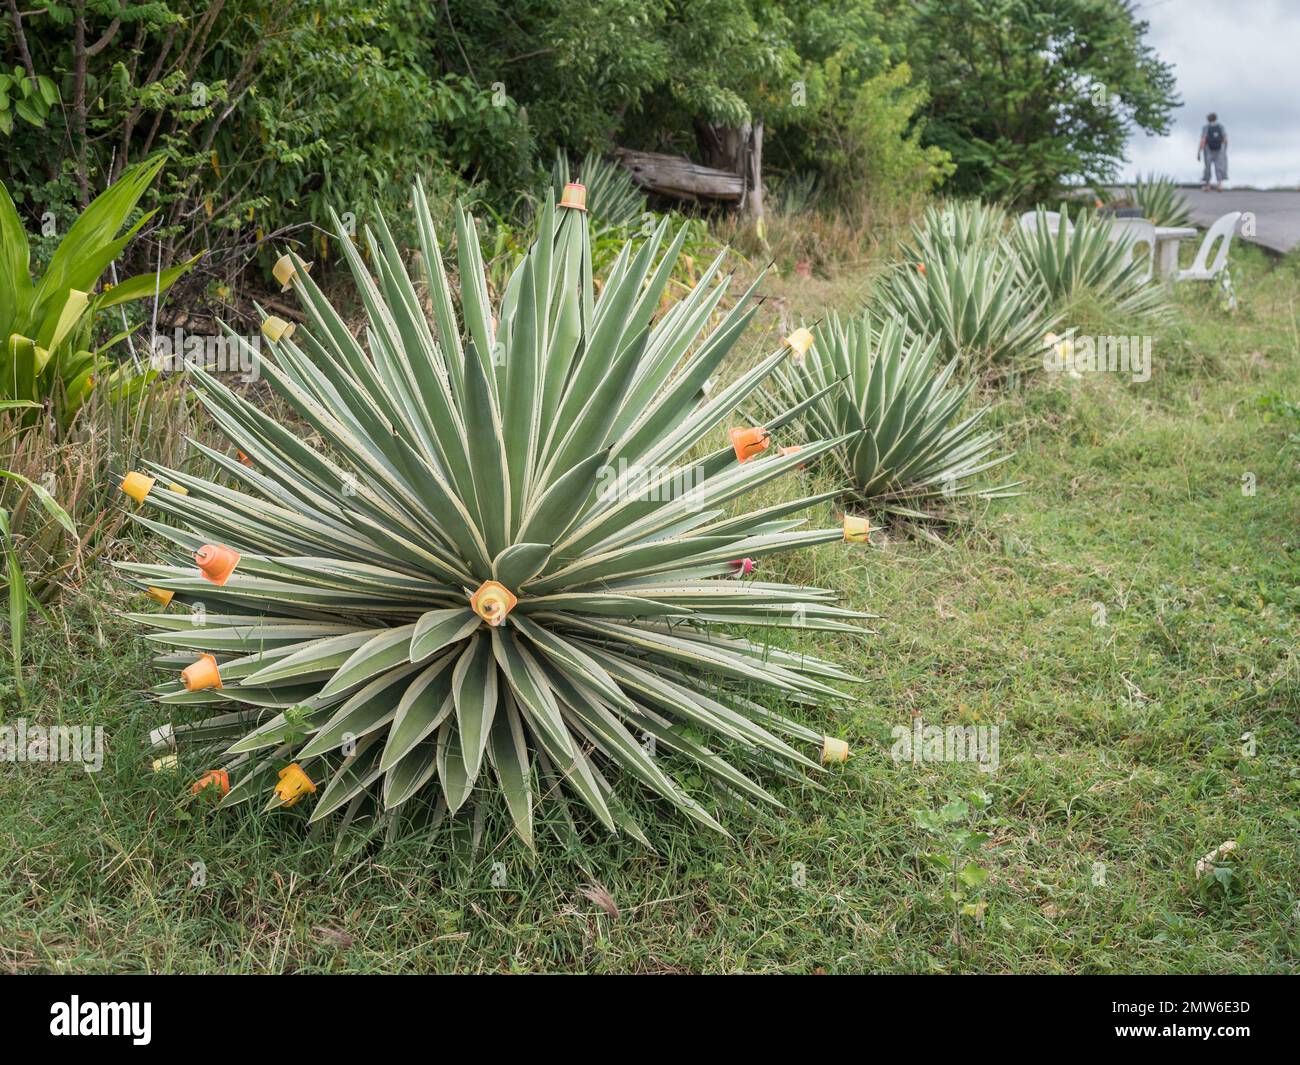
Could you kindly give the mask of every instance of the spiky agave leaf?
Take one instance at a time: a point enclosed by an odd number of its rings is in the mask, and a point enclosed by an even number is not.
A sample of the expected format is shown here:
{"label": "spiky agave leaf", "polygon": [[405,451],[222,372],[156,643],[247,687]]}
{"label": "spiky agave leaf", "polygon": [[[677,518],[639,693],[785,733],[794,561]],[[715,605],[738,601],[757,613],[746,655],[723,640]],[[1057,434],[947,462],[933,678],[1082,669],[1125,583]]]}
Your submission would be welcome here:
{"label": "spiky agave leaf", "polygon": [[938,357],[945,362],[958,358],[978,370],[1007,369],[1040,348],[1041,338],[1055,320],[1038,286],[1025,284],[1017,262],[1003,239],[991,244],[960,247],[955,241],[937,239],[925,260],[901,262],[887,275],[882,295],[886,311],[902,319],[915,334],[938,339]]}
{"label": "spiky agave leaf", "polygon": [[[719,310],[729,284],[718,257],[689,294],[655,319],[682,236],[661,256],[667,222],[640,246],[626,245],[596,299],[585,214],[548,205],[540,212],[538,237],[492,308],[473,224],[462,212],[458,220],[460,302],[454,303],[422,188],[414,198],[432,321],[383,220],[368,234],[376,276],[372,277],[349,240],[342,240],[367,318],[359,341],[303,270],[293,283],[308,323],[261,357],[262,375],[303,424],[283,425],[200,369],[193,372],[202,404],[254,467],[196,443],[229,477],[224,484],[160,466],[141,521],[169,545],[161,564],[122,563],[132,580],[204,606],[202,614],[137,614],[172,670],[214,654],[223,686],[190,691],[172,679],[154,689],[164,705],[196,708],[207,721],[191,731],[211,746],[239,733],[226,762],[235,780],[226,804],[266,795],[290,760],[318,785],[313,820],[338,812],[368,820],[428,795],[454,813],[495,780],[522,839],[532,846],[535,806],[570,792],[607,827],[645,838],[617,796],[625,777],[639,782],[703,825],[721,826],[681,779],[683,770],[747,800],[776,801],[745,769],[760,764],[788,776],[815,765],[796,745],[820,742],[819,734],[747,697],[759,690],[795,702],[838,696],[830,681],[852,678],[828,661],[765,644],[762,633],[773,625],[856,632],[860,614],[837,606],[830,590],[731,580],[729,561],[838,540],[842,530],[807,530],[793,517],[807,499],[729,517],[723,505],[792,470],[799,460],[768,452],[741,464],[732,449],[700,450],[789,354],[776,351],[700,404],[695,395],[735,344],[755,311],[748,292],[729,312]],[[206,542],[232,548],[243,556],[224,584],[204,578],[191,555]],[[844,443],[834,437],[805,449],[813,456]]]}
{"label": "spiky agave leaf", "polygon": [[958,361],[936,369],[937,339],[922,340],[895,319],[874,319],[869,312],[844,324],[834,313],[814,329],[815,342],[801,363],[790,362],[777,369],[762,396],[762,408],[771,413],[803,406],[800,423],[809,440],[849,436],[843,444],[824,454],[821,463],[833,465],[837,479],[848,486],[844,495],[911,524],[937,520],[951,521],[960,516],[952,505],[963,498],[989,499],[1014,495],[1017,483],[987,484],[984,474],[1010,460],[1011,454],[999,454],[1002,433],[980,430],[989,407],[961,416],[974,382],[954,383]]}
{"label": "spiky agave leaf", "polygon": [[1158,316],[1168,308],[1162,287],[1146,278],[1147,267],[1142,259],[1133,257],[1131,236],[1111,240],[1112,221],[1082,211],[1071,225],[1067,210],[1063,204],[1059,224],[1053,231],[1047,224],[1043,208],[1038,208],[1038,224],[1031,230],[1016,226],[1012,235],[1012,246],[1018,256],[1028,284],[1039,288],[1050,299],[1061,305],[1086,293],[1123,315]]}

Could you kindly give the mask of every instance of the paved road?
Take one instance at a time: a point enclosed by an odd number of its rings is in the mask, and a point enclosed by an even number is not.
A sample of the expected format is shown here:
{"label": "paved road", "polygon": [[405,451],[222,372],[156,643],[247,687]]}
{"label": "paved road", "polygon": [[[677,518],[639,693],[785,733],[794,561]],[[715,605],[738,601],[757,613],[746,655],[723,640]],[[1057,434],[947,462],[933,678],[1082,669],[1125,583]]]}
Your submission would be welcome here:
{"label": "paved road", "polygon": [[1255,236],[1245,238],[1279,252],[1285,253],[1300,243],[1300,191],[1261,191],[1228,189],[1223,192],[1204,192],[1199,189],[1181,189],[1197,225],[1207,227],[1223,214],[1236,210],[1255,212]]}

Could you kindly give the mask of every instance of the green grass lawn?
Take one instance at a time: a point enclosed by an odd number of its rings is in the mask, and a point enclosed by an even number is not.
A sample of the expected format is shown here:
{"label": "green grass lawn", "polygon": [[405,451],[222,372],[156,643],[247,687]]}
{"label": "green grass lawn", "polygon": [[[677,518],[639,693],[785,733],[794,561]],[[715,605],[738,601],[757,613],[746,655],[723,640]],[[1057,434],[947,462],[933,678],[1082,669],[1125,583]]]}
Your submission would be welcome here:
{"label": "green grass lawn", "polygon": [[[1174,319],[1155,334],[1152,381],[1034,374],[994,410],[1018,450],[1011,467],[1025,494],[993,505],[945,548],[898,539],[863,548],[841,545],[770,563],[766,574],[840,587],[851,605],[882,615],[872,636],[815,640],[821,650],[861,675],[842,710],[799,711],[808,722],[851,741],[852,760],[824,775],[825,790],[776,786],[789,811],[723,810],[731,841],[690,830],[664,806],[642,800],[635,811],[658,850],[584,833],[580,851],[541,831],[541,855],[532,861],[508,836],[505,811],[485,804],[481,821],[336,857],[332,837],[307,838],[306,806],[262,820],[246,807],[218,814],[182,801],[203,766],[182,761],[181,775],[150,773],[144,738],[163,717],[140,691],[151,682],[142,641],[115,615],[132,601],[108,576],[92,581],[29,633],[28,710],[17,710],[11,661],[0,662],[0,695],[10,720],[102,724],[108,736],[104,770],[0,764],[0,968],[15,971],[497,971],[1296,972],[1300,955],[1300,668],[1295,652],[1300,573],[1300,402],[1299,261],[1233,249],[1240,310],[1225,316],[1206,288],[1181,290]],[[891,729],[923,724],[999,726],[997,772],[966,763],[894,761]],[[918,820],[973,793],[964,823],[989,837],[967,860],[988,874],[969,873],[956,925],[948,875],[928,856],[945,848]],[[794,282],[781,287],[785,309],[816,316],[827,302],[853,312],[863,284]],[[1239,845],[1221,879],[1196,877],[1196,860],[1231,838]],[[1122,331],[1083,307],[1070,322],[1086,333]]]}

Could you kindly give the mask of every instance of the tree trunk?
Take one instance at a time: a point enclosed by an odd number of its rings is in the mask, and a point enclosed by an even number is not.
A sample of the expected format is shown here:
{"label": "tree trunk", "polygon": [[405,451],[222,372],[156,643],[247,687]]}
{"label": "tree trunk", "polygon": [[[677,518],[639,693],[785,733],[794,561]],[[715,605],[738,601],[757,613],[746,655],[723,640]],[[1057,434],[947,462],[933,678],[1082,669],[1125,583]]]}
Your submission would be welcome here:
{"label": "tree trunk", "polygon": [[744,213],[756,221],[763,218],[762,166],[763,122],[746,123],[736,127],[728,127],[697,120],[695,127],[697,143],[702,160],[706,166],[738,175],[742,181],[741,207]]}
{"label": "tree trunk", "polygon": [[747,190],[745,200],[745,212],[755,221],[762,221],[764,214],[762,171],[762,158],[764,129],[762,121],[757,121],[750,130],[749,147],[746,156],[747,169],[745,175]]}

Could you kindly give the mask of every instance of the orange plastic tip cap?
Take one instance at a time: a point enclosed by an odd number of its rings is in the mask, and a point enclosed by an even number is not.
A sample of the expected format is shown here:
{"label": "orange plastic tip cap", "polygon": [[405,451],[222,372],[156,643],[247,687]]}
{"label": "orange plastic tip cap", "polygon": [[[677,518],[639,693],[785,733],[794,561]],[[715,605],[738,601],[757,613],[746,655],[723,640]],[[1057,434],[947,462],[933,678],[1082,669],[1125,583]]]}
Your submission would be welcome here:
{"label": "orange plastic tip cap", "polygon": [[846,516],[843,523],[844,540],[850,542],[867,542],[872,528],[868,519],[862,517]]}
{"label": "orange plastic tip cap", "polygon": [[841,739],[824,735],[822,755],[822,762],[826,764],[847,762],[850,753],[848,743]]}
{"label": "orange plastic tip cap", "polygon": [[224,770],[213,770],[206,773],[192,785],[192,794],[197,795],[207,787],[215,787],[222,796],[226,795],[230,789],[228,772]]}
{"label": "orange plastic tip cap", "polygon": [[218,689],[223,688],[217,663],[215,657],[210,654],[202,654],[198,660],[183,670],[181,674],[182,681],[187,691],[194,692],[214,688]]}
{"label": "orange plastic tip cap", "polygon": [[[273,275],[282,287],[282,292],[287,292],[293,287],[293,283],[298,274],[298,269],[290,255],[286,254],[280,257],[273,266]],[[313,264],[309,262],[303,264],[302,269],[304,273],[308,272]]]}
{"label": "orange plastic tip cap", "polygon": [[493,580],[488,580],[481,585],[471,598],[471,607],[491,626],[500,626],[517,602],[517,597],[501,584]]}
{"label": "orange plastic tip cap", "polygon": [[169,606],[174,596],[174,591],[155,587],[149,587],[145,594],[150,598],[161,604],[164,608]]}
{"label": "orange plastic tip cap", "polygon": [[802,445],[790,445],[788,446],[784,446],[779,449],[779,456],[784,457],[801,453],[803,449]]}
{"label": "orange plastic tip cap", "polygon": [[121,483],[121,490],[138,504],[142,504],[155,483],[156,479],[142,473],[132,472],[126,475]]}
{"label": "orange plastic tip cap", "polygon": [[235,569],[241,557],[239,553],[223,545],[204,544],[195,552],[194,559],[204,577],[218,586],[223,586]]}
{"label": "orange plastic tip cap", "polygon": [[569,208],[586,211],[586,187],[579,183],[568,183],[565,187],[559,206]]}
{"label": "orange plastic tip cap", "polygon": [[802,327],[795,330],[783,340],[785,344],[790,347],[800,361],[804,358],[814,342],[814,337],[810,330]]}
{"label": "orange plastic tip cap", "polygon": [[249,468],[254,468],[254,461],[243,451],[237,449],[237,457],[239,462]]}
{"label": "orange plastic tip cap", "polygon": [[739,428],[730,429],[729,437],[738,461],[742,463],[747,461],[767,449],[770,443],[770,437],[763,427]]}
{"label": "orange plastic tip cap", "polygon": [[264,336],[273,343],[277,343],[282,340],[289,340],[296,328],[294,324],[275,316],[270,316],[262,324],[261,330]]}
{"label": "orange plastic tip cap", "polygon": [[306,794],[316,792],[317,788],[313,781],[308,777],[299,764],[295,762],[278,771],[279,781],[275,788],[276,794],[287,807],[296,804]]}

